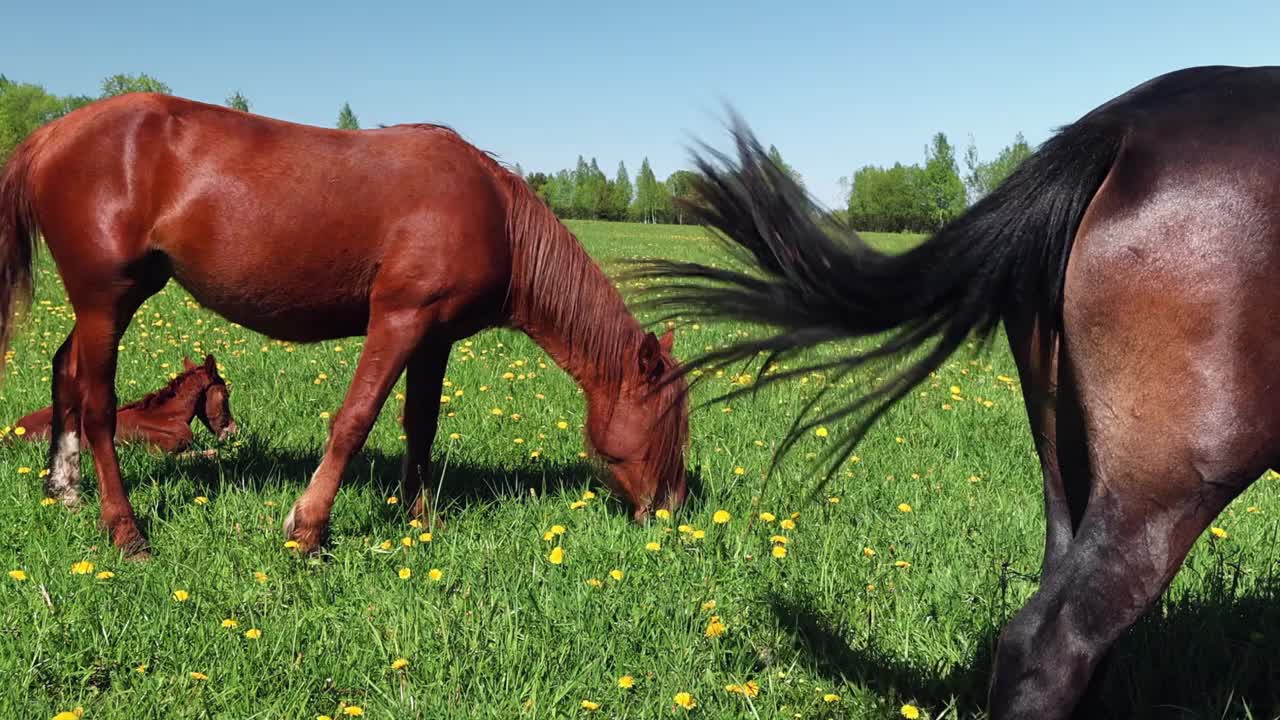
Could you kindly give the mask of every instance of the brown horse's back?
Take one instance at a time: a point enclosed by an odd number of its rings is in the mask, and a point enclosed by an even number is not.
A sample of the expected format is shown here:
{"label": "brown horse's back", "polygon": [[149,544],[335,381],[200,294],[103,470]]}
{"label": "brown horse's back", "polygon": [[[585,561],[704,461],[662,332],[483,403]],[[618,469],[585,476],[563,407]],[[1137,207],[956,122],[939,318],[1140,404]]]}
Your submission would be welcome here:
{"label": "brown horse's back", "polygon": [[[81,277],[86,263],[103,263],[142,275],[143,285],[173,277],[204,305],[244,326],[275,337],[305,341],[363,334],[367,323],[372,282],[389,259],[410,274],[469,284],[477,297],[491,295],[510,260],[504,222],[507,197],[490,161],[447,129],[425,126],[402,126],[366,131],[343,131],[304,126],[168,96],[136,94],[100,102],[54,123],[46,134],[37,175],[37,208],[51,252],[61,268],[76,265]],[[90,217],[65,210],[91,196],[100,199]],[[499,266],[496,272],[474,267],[477,259]],[[300,282],[282,282],[284,276],[305,279]]]}

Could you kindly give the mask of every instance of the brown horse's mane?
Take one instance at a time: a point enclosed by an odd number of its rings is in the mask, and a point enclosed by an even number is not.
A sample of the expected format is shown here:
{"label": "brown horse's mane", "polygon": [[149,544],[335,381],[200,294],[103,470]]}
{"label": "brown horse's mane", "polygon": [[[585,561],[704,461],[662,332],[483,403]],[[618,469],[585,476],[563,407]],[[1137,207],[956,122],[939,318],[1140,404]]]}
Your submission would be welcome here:
{"label": "brown horse's mane", "polygon": [[[641,344],[647,335],[610,280],[577,239],[523,179],[491,153],[474,146],[453,129],[441,124],[421,123],[395,126],[434,132],[466,149],[503,184],[508,194],[507,233],[512,245],[512,271],[508,297],[512,316],[518,321],[532,322],[553,329],[566,352],[572,354],[574,366],[591,368],[596,379],[604,384],[604,392],[615,391],[629,374],[637,372]],[[656,420],[651,448],[662,481],[671,483],[682,464],[687,432],[684,391],[674,383],[664,383],[656,390],[674,401]]]}

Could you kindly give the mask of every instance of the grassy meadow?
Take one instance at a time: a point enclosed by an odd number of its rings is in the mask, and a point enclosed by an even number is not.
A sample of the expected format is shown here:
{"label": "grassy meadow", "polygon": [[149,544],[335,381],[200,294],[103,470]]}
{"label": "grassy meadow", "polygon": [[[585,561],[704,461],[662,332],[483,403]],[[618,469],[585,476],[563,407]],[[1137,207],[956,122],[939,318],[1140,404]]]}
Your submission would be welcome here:
{"label": "grassy meadow", "polygon": [[[159,387],[190,358],[214,352],[228,381],[240,435],[220,446],[199,426],[196,449],[215,448],[216,456],[162,457],[132,446],[120,450],[126,484],[155,554],[148,563],[125,562],[98,529],[93,463],[83,458],[87,506],[77,514],[40,503],[46,444],[0,441],[0,571],[0,604],[0,718],[47,718],[82,707],[84,718],[562,718],[895,718],[912,712],[927,718],[980,717],[996,633],[1036,588],[1044,534],[1040,478],[1014,367],[1001,339],[987,355],[958,354],[880,422],[820,499],[808,500],[823,437],[810,436],[765,487],[762,475],[797,409],[826,382],[816,374],[751,399],[699,408],[692,417],[688,468],[701,489],[675,517],[636,527],[582,459],[584,406],[577,388],[527,337],[510,331],[488,331],[454,347],[435,454],[448,526],[428,538],[411,525],[395,495],[402,444],[397,418],[403,378],[349,474],[335,506],[329,554],[305,560],[284,549],[281,522],[318,461],[329,414],[337,409],[361,348],[361,337],[301,347],[263,338],[201,309],[173,284],[140,310],[123,341],[117,391],[127,401]],[[1274,717],[1280,710],[1279,479],[1261,479],[1216,521],[1226,538],[1203,537],[1159,608],[1118,645],[1106,690],[1109,703],[1124,717]],[[71,314],[47,254],[42,254],[36,302],[16,339],[0,395],[0,427],[49,402],[49,361],[71,326]],[[571,228],[601,261],[644,255],[707,259],[716,247],[699,229],[578,221]],[[676,331],[676,355],[687,356],[750,328],[699,325]],[[707,379],[695,398],[704,401],[744,380],[731,373]]]}

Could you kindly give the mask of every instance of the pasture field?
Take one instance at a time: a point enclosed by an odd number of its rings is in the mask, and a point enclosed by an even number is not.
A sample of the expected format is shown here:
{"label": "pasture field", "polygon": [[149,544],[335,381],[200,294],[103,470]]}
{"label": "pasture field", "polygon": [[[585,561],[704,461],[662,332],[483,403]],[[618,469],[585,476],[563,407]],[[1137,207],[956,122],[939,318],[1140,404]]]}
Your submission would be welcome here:
{"label": "pasture field", "polygon": [[[1035,590],[1044,536],[1040,478],[1014,367],[1002,338],[984,355],[959,354],[885,417],[820,497],[810,498],[823,437],[809,436],[766,486],[761,483],[773,449],[799,407],[827,381],[814,375],[752,398],[696,409],[687,466],[701,488],[677,516],[637,527],[599,484],[582,450],[583,403],[574,383],[522,334],[491,330],[454,347],[435,454],[448,525],[428,538],[411,525],[395,495],[402,445],[395,398],[390,400],[334,507],[330,552],[321,559],[300,559],[283,547],[281,520],[309,477],[362,345],[360,338],[300,347],[273,341],[216,318],[173,284],[143,307],[124,339],[117,389],[125,401],[159,387],[190,358],[214,352],[230,384],[240,435],[220,446],[200,427],[196,449],[216,448],[215,457],[163,458],[132,447],[120,451],[126,483],[155,555],[145,563],[125,562],[97,528],[93,464],[84,457],[87,506],[77,514],[40,503],[45,444],[0,442],[0,571],[0,605],[0,718],[47,718],[82,707],[84,718],[473,718],[897,718],[948,718],[980,716],[997,631]],[[1280,710],[1280,479],[1262,478],[1215,522],[1226,537],[1202,537],[1159,608],[1118,644],[1106,690],[1108,701],[1124,717],[1274,717]],[[39,264],[37,299],[16,340],[0,396],[0,427],[49,401],[48,363],[72,319],[46,252]],[[569,225],[602,261],[644,255],[706,259],[714,245],[700,229],[584,222]],[[676,331],[676,355],[687,356],[751,328],[693,325]],[[749,379],[735,372],[706,379],[694,396],[700,402]]]}

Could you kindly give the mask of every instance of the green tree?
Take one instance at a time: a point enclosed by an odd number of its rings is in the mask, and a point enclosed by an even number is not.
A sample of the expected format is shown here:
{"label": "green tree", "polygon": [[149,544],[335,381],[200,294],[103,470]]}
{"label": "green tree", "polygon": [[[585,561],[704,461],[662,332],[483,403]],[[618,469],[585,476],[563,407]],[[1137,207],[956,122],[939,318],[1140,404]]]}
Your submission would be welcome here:
{"label": "green tree", "polygon": [[250,112],[251,105],[247,98],[242,94],[240,90],[236,90],[233,94],[227,97],[225,103],[229,108],[245,112]]}
{"label": "green tree", "polygon": [[849,202],[849,221],[855,228],[866,231],[891,232],[917,231],[928,229],[930,203],[924,193],[924,170],[917,165],[906,166],[898,162],[890,168],[867,166],[860,169],[853,176]]}
{"label": "green tree", "polygon": [[103,79],[101,86],[101,97],[106,98],[133,92],[150,92],[168,94],[172,92],[171,88],[163,82],[145,73],[133,74],[116,74]]}
{"label": "green tree", "polygon": [[976,147],[971,139],[970,144],[966,152],[966,165],[969,172],[965,178],[971,201],[975,202],[996,189],[1020,164],[1034,152],[1020,132],[1016,134],[1013,144],[1002,149],[992,161],[985,163],[979,162]]}
{"label": "green tree", "polygon": [[684,204],[693,203],[698,199],[694,190],[696,175],[688,170],[677,170],[670,175],[665,184],[670,197],[672,220],[678,224],[683,224],[688,220]]}
{"label": "green tree", "polygon": [[635,198],[633,202],[631,214],[633,219],[646,223],[658,223],[663,201],[663,197],[660,191],[660,184],[653,173],[646,156],[643,160],[636,178]]}
{"label": "green tree", "polygon": [[768,150],[768,157],[775,165],[786,172],[799,187],[804,188],[805,186],[803,179],[799,173],[791,166],[783,160],[779,150],[775,146],[771,144]]}
{"label": "green tree", "polygon": [[927,229],[936,230],[962,213],[965,208],[966,195],[964,184],[960,177],[954,151],[944,133],[938,132],[933,138],[931,143],[926,150],[926,159],[922,179],[923,185],[922,190],[927,203]]}
{"label": "green tree", "polygon": [[348,130],[358,130],[360,127],[357,117],[350,107],[349,103],[344,102],[339,114],[336,128]]}
{"label": "green tree", "polygon": [[46,91],[42,86],[26,83],[15,83],[0,75],[0,160],[5,159],[26,136],[42,125],[64,114],[66,110],[62,100]]}
{"label": "green tree", "polygon": [[609,219],[616,220],[625,220],[633,199],[633,186],[624,162],[620,161],[614,178],[609,188]]}

